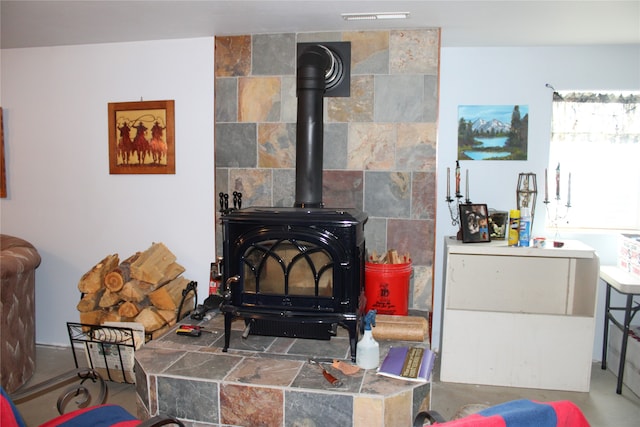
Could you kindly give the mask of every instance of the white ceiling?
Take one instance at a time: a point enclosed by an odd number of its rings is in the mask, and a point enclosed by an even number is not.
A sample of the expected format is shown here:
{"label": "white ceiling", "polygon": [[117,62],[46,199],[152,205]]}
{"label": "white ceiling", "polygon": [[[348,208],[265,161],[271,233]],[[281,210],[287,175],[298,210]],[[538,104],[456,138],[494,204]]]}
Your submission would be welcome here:
{"label": "white ceiling", "polygon": [[[200,1],[187,0],[169,1],[146,0],[126,1],[107,0],[68,1],[0,0],[0,48],[16,48],[201,37],[223,35],[292,32],[366,30],[400,28],[442,28],[442,43],[443,47],[464,46],[539,46],[617,44],[640,44],[640,1],[551,1],[486,1],[482,0],[416,1],[307,1],[303,0],[275,1],[266,0]],[[411,13],[409,20],[345,22],[339,13],[356,12],[384,12],[407,11]]]}

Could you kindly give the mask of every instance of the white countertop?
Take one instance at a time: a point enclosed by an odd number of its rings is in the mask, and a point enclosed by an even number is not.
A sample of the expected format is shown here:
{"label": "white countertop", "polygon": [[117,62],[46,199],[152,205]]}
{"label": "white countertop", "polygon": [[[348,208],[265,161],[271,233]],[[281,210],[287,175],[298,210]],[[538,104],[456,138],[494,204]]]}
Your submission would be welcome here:
{"label": "white countertop", "polygon": [[631,294],[640,294],[640,278],[636,277],[616,266],[600,266],[600,277],[606,282],[622,293]]}
{"label": "white countertop", "polygon": [[553,247],[553,239],[547,239],[545,248],[525,247],[513,247],[508,245],[506,240],[501,240],[488,242],[464,243],[460,240],[457,240],[455,236],[445,237],[445,242],[449,249],[449,253],[464,254],[487,255],[519,256],[542,257],[581,258],[593,258],[595,255],[595,250],[589,246],[577,240],[562,240],[564,246],[560,248]]}

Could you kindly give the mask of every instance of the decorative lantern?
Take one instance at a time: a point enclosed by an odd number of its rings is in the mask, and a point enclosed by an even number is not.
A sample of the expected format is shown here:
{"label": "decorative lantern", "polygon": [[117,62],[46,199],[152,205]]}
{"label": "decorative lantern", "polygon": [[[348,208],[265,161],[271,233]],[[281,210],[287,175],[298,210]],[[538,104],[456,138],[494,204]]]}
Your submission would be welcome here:
{"label": "decorative lantern", "polygon": [[537,195],[537,187],[536,174],[532,173],[520,173],[519,175],[516,193],[517,197],[517,207],[520,211],[523,208],[529,208],[531,215],[531,229],[533,229],[535,210]]}

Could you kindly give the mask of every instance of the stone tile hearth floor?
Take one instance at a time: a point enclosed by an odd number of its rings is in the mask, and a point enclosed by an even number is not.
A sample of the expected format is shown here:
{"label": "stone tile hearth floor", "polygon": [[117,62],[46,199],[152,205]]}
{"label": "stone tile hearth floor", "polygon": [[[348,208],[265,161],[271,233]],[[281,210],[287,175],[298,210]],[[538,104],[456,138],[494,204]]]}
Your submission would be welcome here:
{"label": "stone tile hearth floor", "polygon": [[[337,389],[327,381],[318,367],[308,362],[309,358],[339,359],[350,361],[349,339],[346,331],[338,327],[338,334],[330,340],[314,340],[250,335],[246,338],[241,337],[244,326],[243,320],[234,321],[230,347],[227,353],[222,352],[224,336],[222,314],[210,320],[199,324],[208,330],[198,337],[176,335],[174,328],[159,339],[148,342],[142,349],[136,352],[136,385],[140,410],[144,413],[160,411],[200,425],[331,426],[381,426],[410,425],[414,414],[429,407],[431,384],[420,383],[391,379],[377,375],[375,370],[362,370],[353,375],[346,375],[329,365],[324,365],[329,372],[344,383]],[[415,342],[382,342],[380,352],[383,357],[391,345],[416,345]]]}

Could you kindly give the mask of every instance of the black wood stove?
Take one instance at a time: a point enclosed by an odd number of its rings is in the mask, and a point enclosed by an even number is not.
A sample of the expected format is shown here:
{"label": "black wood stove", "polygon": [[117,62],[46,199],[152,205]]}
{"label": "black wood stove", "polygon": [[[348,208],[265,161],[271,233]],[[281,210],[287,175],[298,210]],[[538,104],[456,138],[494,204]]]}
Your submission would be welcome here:
{"label": "black wood stove", "polygon": [[351,348],[351,357],[355,361],[360,317],[364,308],[364,271],[365,251],[364,226],[368,215],[354,209],[324,208],[322,200],[323,105],[324,96],[349,96],[350,43],[346,42],[298,44],[297,94],[298,98],[298,112],[296,150],[296,204],[291,208],[255,207],[233,210],[223,215],[224,297],[221,309],[225,317],[225,351],[229,348],[232,319],[242,316],[246,325],[244,337],[251,334],[328,340],[335,335],[338,326],[348,329]]}
{"label": "black wood stove", "polygon": [[229,297],[221,306],[225,316],[225,350],[229,345],[231,322],[237,315],[245,318],[247,334],[320,339],[328,339],[336,334],[337,326],[345,327],[349,333],[352,357],[354,359],[358,334],[357,326],[362,307],[365,246],[363,228],[366,217],[365,213],[319,208],[251,208],[234,211],[223,218],[225,232],[224,255]]}

